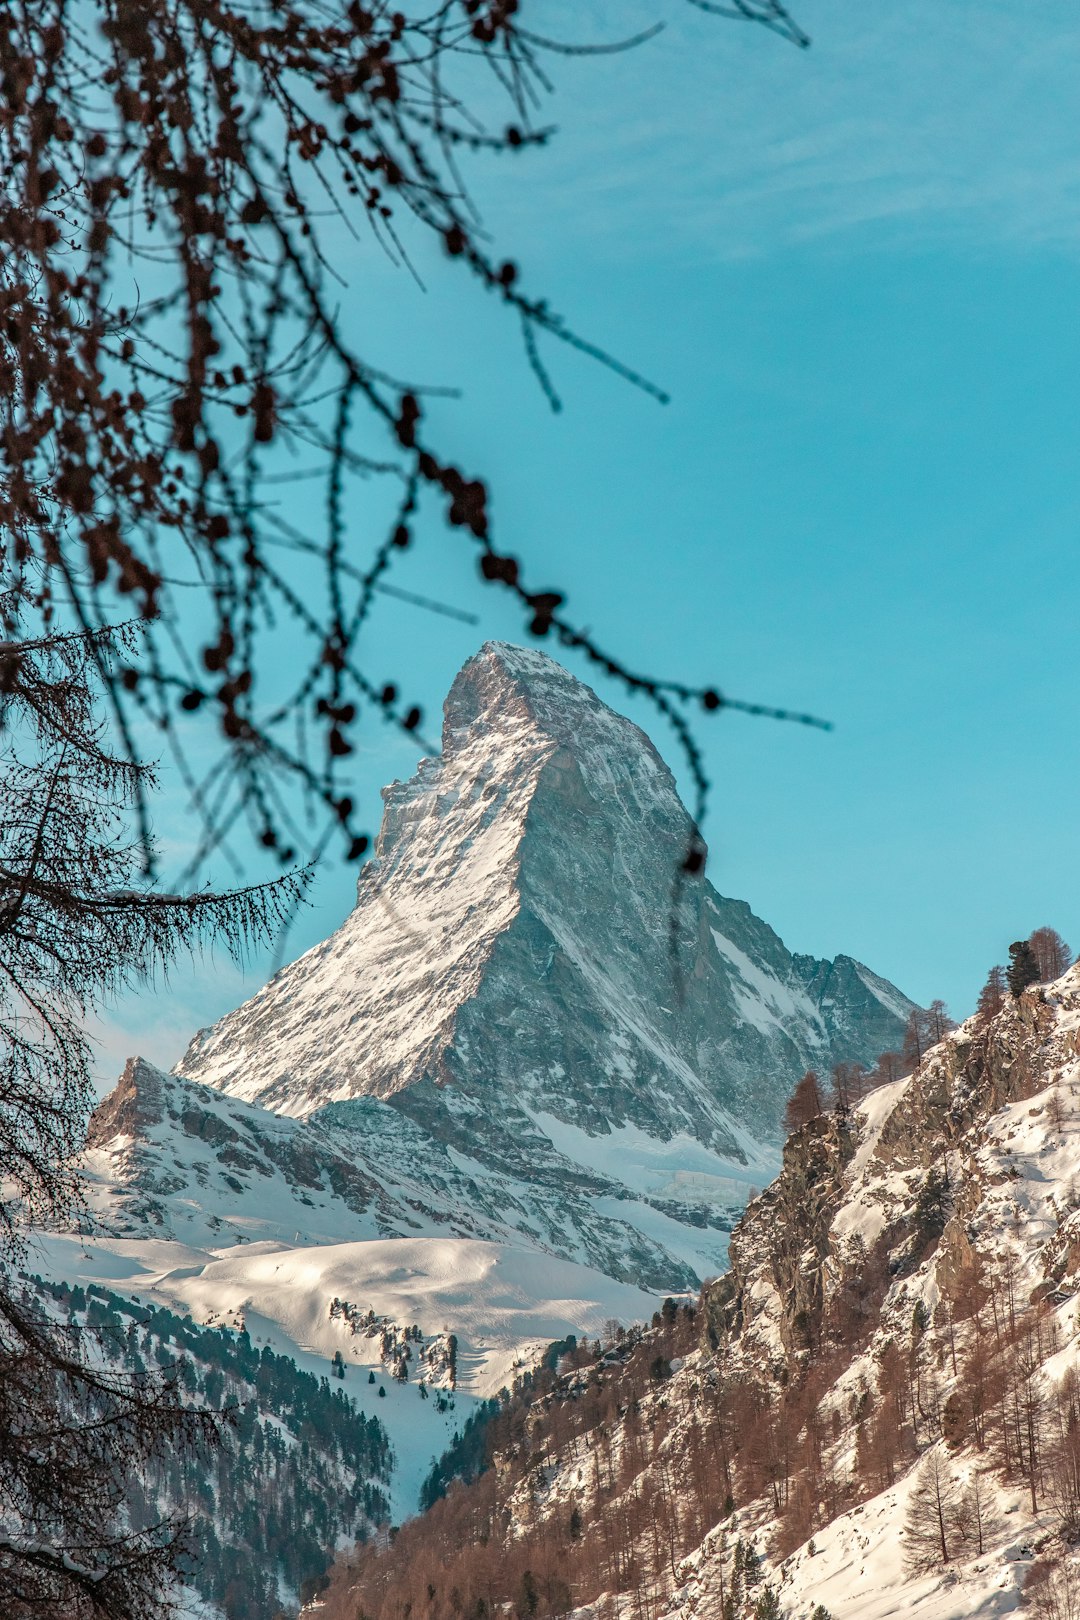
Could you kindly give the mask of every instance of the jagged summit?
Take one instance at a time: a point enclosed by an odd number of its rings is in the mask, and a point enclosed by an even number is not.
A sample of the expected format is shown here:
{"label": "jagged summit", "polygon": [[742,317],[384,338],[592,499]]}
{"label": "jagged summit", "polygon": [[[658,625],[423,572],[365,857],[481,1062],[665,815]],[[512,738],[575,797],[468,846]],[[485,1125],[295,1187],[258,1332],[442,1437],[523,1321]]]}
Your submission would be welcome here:
{"label": "jagged summit", "polygon": [[[384,816],[374,858],[360,877],[357,908],[335,936],[286,970],[240,1011],[195,1039],[180,1072],[294,1114],[357,1094],[388,1097],[425,1078],[444,1083],[461,1010],[473,1001],[495,946],[521,912],[524,890],[538,902],[546,924],[558,926],[555,913],[580,913],[584,896],[574,885],[590,845],[608,908],[613,878],[634,863],[633,845],[647,846],[667,892],[691,826],[668,770],[642,730],[611,710],[549,657],[531,650],[490,642],[462,669],[446,699],[442,757],[421,761],[414,777],[384,789]],[[287,1065],[272,1073],[263,1037],[269,1033]],[[344,1051],[336,1035],[342,1020],[354,1034]],[[666,944],[667,917],[662,906],[658,922]],[[562,896],[556,892],[564,875],[571,885]]]}
{"label": "jagged summit", "polygon": [[572,749],[585,768],[609,773],[613,766],[641,765],[647,759],[658,782],[675,792],[674,776],[644,731],[631,720],[611,709],[586,685],[548,655],[536,649],[490,640],[464,665],[453,682],[444,704],[443,749],[446,754],[461,746],[462,737],[479,727],[487,733],[498,728],[504,719],[522,720],[556,744]]}
{"label": "jagged summit", "polygon": [[[442,757],[422,760],[410,781],[390,784],[375,856],[361,876],[356,907],[336,934],[279,973],[258,995],[193,1041],[177,1073],[276,1112],[358,1130],[393,1154],[408,1139],[409,1174],[452,1153],[477,1184],[527,1186],[545,1207],[535,1226],[541,1242],[624,1276],[641,1263],[642,1224],[624,1201],[644,1198],[665,1220],[647,1219],[649,1251],[679,1252],[679,1230],[696,1227],[694,1256],[673,1270],[702,1272],[701,1228],[719,1229],[705,1259],[723,1261],[723,1229],[750,1181],[760,1184],[792,1082],[807,1065],[870,1059],[897,1041],[911,1002],[849,957],[830,962],[794,956],[745,903],[722,899],[706,880],[675,885],[692,826],[669,770],[646,735],[543,652],[489,642],[459,672],[446,701]],[[637,1232],[631,1239],[613,1236],[629,1219]]]}

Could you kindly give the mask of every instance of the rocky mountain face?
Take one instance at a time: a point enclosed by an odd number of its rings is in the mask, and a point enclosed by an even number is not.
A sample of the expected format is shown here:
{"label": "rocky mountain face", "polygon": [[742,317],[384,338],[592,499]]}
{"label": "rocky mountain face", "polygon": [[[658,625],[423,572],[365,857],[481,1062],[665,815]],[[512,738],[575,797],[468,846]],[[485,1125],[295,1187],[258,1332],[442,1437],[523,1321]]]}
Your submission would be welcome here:
{"label": "rocky mountain face", "polygon": [[1080,965],[1052,985],[1030,987],[987,1022],[969,1021],[930,1052],[914,1075],[873,1092],[848,1113],[819,1115],[789,1139],[778,1179],[750,1204],[731,1237],[731,1271],[705,1289],[696,1308],[669,1303],[650,1327],[577,1349],[490,1427],[486,1458],[474,1443],[462,1466],[467,1482],[401,1531],[393,1547],[342,1561],[320,1620],[362,1612],[376,1620],[404,1611],[421,1579],[429,1620],[527,1601],[532,1615],[696,1615],[708,1620],[883,1620],[901,1611],[936,1620],[1028,1610],[1039,1620],[1064,1620],[1080,1602],[1076,1549],[1080,1504]]}
{"label": "rocky mountain face", "polygon": [[719,1268],[732,1215],[772,1171],[784,1101],[803,1069],[872,1059],[898,1041],[912,1004],[896,989],[849,957],[827,962],[794,955],[744,903],[722,898],[706,880],[677,880],[693,829],[669,771],[645,735],[547,656],[492,642],[463,668],[446,701],[442,756],[388,789],[376,858],[362,872],[356,908],[336,934],[285,969],[251,1000],[193,1041],[176,1075],[278,1115],[304,1119],[386,1189],[409,1184],[412,1203],[459,1232],[508,1228],[552,1252],[651,1288],[677,1288]]}
{"label": "rocky mountain face", "polygon": [[1080,1193],[1076,1097],[1080,1073],[1080,970],[1074,969],[1049,991],[1038,988],[1013,1001],[987,1026],[970,1020],[932,1052],[915,1075],[872,1093],[850,1118],[824,1114],[788,1140],[782,1174],[748,1209],[729,1246],[730,1271],[704,1296],[709,1317],[775,1353],[778,1345],[791,1368],[840,1331],[838,1322],[853,1303],[864,1322],[901,1317],[916,1295],[909,1278],[924,1270],[940,1289],[974,1276],[979,1246],[998,1252],[1010,1233],[1025,1270],[1024,1296],[1050,1297],[1068,1272],[1070,1296],[1080,1283]]}
{"label": "rocky mountain face", "polygon": [[[260,1620],[270,1589],[301,1598],[322,1567],[311,1537],[321,1535],[327,1554],[356,1531],[414,1514],[433,1455],[483,1458],[483,1429],[454,1430],[502,1414],[523,1457],[518,1420],[528,1390],[563,1388],[551,1341],[572,1347],[575,1400],[591,1385],[591,1351],[573,1343],[648,1317],[669,1293],[691,1289],[724,1267],[730,1230],[748,1196],[776,1173],[783,1103],[803,1068],[872,1059],[897,1043],[912,1003],[853,959],[795,957],[749,907],[679,875],[692,828],[669,773],[645,735],[542,654],[491,644],[464,668],[447,700],[443,755],[388,789],[379,845],[345,925],[193,1044],[171,1076],[136,1057],[94,1115],[86,1155],[86,1212],[78,1232],[43,1235],[36,1248],[45,1289],[77,1323],[116,1319],[130,1355],[210,1357],[187,1390],[218,1400],[222,1378],[243,1412],[242,1442],[216,1464],[216,1499],[203,1505],[205,1615],[241,1613]],[[665,1307],[660,1330],[622,1329],[604,1361],[652,1397],[713,1351],[698,1349],[699,1329],[747,1314],[761,1284],[747,1279],[744,1244],[731,1294],[711,1295],[704,1313]],[[354,1437],[379,1439],[373,1454],[334,1462],[338,1419]],[[160,1488],[171,1505],[198,1487],[175,1467]],[[507,1598],[518,1614],[537,1615],[530,1587]],[[262,1402],[270,1368],[281,1383],[281,1408]],[[259,1565],[259,1592],[242,1574],[250,1558]],[[527,1509],[519,1480],[510,1519]],[[602,1408],[615,1433],[619,1399]]]}
{"label": "rocky mountain face", "polygon": [[162,1238],[200,1245],[258,1241],[292,1241],[302,1230],[308,1243],[323,1243],[406,1230],[409,1223],[399,1195],[392,1198],[355,1157],[343,1155],[328,1137],[296,1120],[281,1117],[166,1074],[139,1057],[129,1060],[114,1091],[98,1106],[91,1119],[83,1165],[89,1231],[101,1230],[123,1238]]}

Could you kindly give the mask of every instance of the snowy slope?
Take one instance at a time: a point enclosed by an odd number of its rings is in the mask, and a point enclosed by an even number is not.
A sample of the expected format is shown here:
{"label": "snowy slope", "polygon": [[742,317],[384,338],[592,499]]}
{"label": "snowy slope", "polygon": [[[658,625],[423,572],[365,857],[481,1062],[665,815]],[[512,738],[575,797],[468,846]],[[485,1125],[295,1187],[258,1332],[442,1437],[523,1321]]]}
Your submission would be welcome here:
{"label": "snowy slope", "polygon": [[[925,1308],[928,1330],[925,1360],[935,1373],[927,1400],[963,1436],[964,1357],[976,1329],[964,1320],[947,1327],[965,1286],[986,1275],[986,1315],[1042,1309],[1033,1379],[1045,1472],[1033,1510],[1028,1481],[1001,1471],[993,1449],[946,1438],[927,1418],[928,1451],[900,1468],[901,1478],[816,1529],[810,1542],[764,1566],[786,1616],[806,1617],[821,1603],[836,1620],[889,1620],[901,1611],[929,1620],[1010,1614],[1028,1605],[1024,1583],[1044,1568],[1071,1569],[1071,1537],[1060,1487],[1052,1485],[1056,1401],[1065,1381],[1080,1372],[1080,965],[1055,983],[1010,1001],[987,1029],[970,1020],[930,1054],[917,1074],[874,1093],[860,1105],[853,1139],[822,1199],[823,1216],[790,1235],[790,1271],[770,1238],[784,1218],[783,1180],[807,1174],[798,1138],[789,1145],[784,1176],[750,1211],[733,1239],[734,1276],[720,1314],[740,1324],[732,1349],[740,1366],[798,1366],[808,1355],[793,1327],[793,1313],[811,1298],[821,1320],[850,1283],[883,1259],[890,1275],[871,1319],[871,1331],[820,1399],[819,1419],[874,1399],[884,1344],[908,1344],[915,1307]],[[927,1455],[936,1455],[961,1492],[979,1478],[985,1519],[983,1548],[961,1543],[948,1562],[922,1571],[910,1562],[908,1507]],[[766,1546],[773,1527],[767,1502],[750,1503],[687,1560],[662,1612],[719,1615],[719,1567],[741,1533]],[[919,1218],[931,1187],[940,1191],[941,1213],[936,1219]],[[795,1278],[813,1266],[822,1286],[799,1293]],[[845,1422],[839,1451],[854,1465],[855,1435]],[[1075,1595],[1057,1599],[1062,1615],[1080,1592],[1079,1569],[1069,1577]]]}
{"label": "snowy slope", "polygon": [[[415,1511],[420,1483],[476,1403],[511,1384],[518,1369],[531,1366],[547,1345],[572,1333],[597,1336],[611,1319],[629,1323],[653,1312],[657,1297],[569,1263],[522,1249],[471,1240],[421,1238],[331,1243],[317,1248],[262,1241],[225,1248],[198,1247],[171,1239],[137,1239],[60,1233],[34,1239],[28,1269],[72,1283],[100,1282],[116,1293],[164,1305],[201,1323],[247,1329],[254,1343],[291,1356],[302,1369],[328,1378],[336,1351],[346,1364],[343,1386],[364,1412],[376,1415],[388,1430],[395,1454],[390,1493],[395,1520]],[[414,1349],[408,1380],[400,1384],[381,1352],[380,1332],[355,1331],[347,1313],[331,1311],[335,1298],[398,1328],[419,1326],[425,1352],[434,1347],[430,1370]],[[442,1352],[449,1331],[457,1335],[456,1378],[452,1387]],[[420,1378],[430,1394],[420,1395]]]}
{"label": "snowy slope", "polygon": [[[69,1283],[94,1280],[214,1324],[247,1325],[255,1341],[292,1356],[302,1368],[327,1377],[336,1350],[344,1356],[350,1393],[385,1423],[396,1451],[390,1496],[397,1517],[413,1512],[423,1477],[477,1401],[497,1392],[552,1341],[573,1333],[597,1333],[610,1318],[630,1322],[653,1311],[659,1297],[590,1268],[554,1257],[525,1219],[528,1188],[506,1188],[502,1211],[484,1218],[472,1179],[444,1148],[443,1177],[394,1176],[382,1136],[279,1116],[132,1059],[115,1091],[94,1112],[85,1160],[84,1212],[79,1233],[42,1239],[39,1269]],[[351,1331],[350,1314],[330,1315],[334,1297],[401,1328],[418,1324],[429,1341],[459,1340],[455,1387],[415,1357],[407,1384],[399,1385],[377,1335]],[[684,1245],[684,1259],[710,1269],[693,1245],[696,1229],[679,1226],[642,1200],[637,1207],[657,1225],[656,1237]],[[419,1396],[418,1377],[443,1390],[445,1404]],[[643,1180],[664,1183],[672,1174],[666,1162]],[[622,1213],[614,1195],[608,1219],[613,1230]]]}
{"label": "snowy slope", "polygon": [[427,1138],[411,1120],[372,1098],[334,1106],[301,1120],[275,1114],[134,1059],[93,1117],[85,1159],[87,1229],[119,1236],[168,1237],[205,1247],[264,1240],[316,1245],[364,1238],[454,1235],[534,1248],[665,1293],[695,1276],[714,1274],[723,1267],[729,1228],[752,1188],[764,1185],[775,1171],[774,1157],[745,1137],[744,1158],[733,1162],[684,1134],[663,1142],[628,1124],[597,1139],[551,1116],[536,1114],[536,1127],[549,1141],[545,1178],[536,1183],[494,1170],[455,1148]]}
{"label": "snowy slope", "polygon": [[460,1341],[459,1406],[499,1387],[548,1340],[650,1315],[660,1297],[723,1271],[730,1229],[749,1196],[775,1175],[781,1105],[803,1067],[874,1055],[896,1042],[909,1002],[893,987],[845,957],[828,964],[792,955],[750,908],[697,881],[672,892],[692,828],[668,770],[644,735],[544,655],[493,643],[466,665],[447,700],[443,758],[422,763],[413,781],[389,787],[377,857],[362,875],[356,909],[336,935],[278,974],[255,998],[196,1039],[172,1077],[135,1058],[94,1117],[86,1159],[87,1209],[83,1233],[55,1248],[56,1262],[215,1320],[247,1319],[256,1335],[325,1371],[338,1348],[355,1367],[377,1367],[388,1394],[349,1378],[362,1400],[377,1399],[397,1447],[396,1504],[405,1510],[452,1417],[385,1376],[385,1359],[329,1312],[333,1300]]}

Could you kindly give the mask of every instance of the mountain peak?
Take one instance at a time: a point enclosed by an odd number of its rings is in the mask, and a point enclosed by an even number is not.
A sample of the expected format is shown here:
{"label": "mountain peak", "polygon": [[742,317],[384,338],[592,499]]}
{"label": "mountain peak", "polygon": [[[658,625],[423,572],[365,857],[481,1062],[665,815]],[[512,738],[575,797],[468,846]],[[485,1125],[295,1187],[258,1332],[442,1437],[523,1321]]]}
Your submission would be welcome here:
{"label": "mountain peak", "polygon": [[644,730],[608,706],[592,689],[545,652],[500,641],[488,641],[460,670],[444,703],[443,754],[457,754],[479,731],[488,739],[526,731],[545,738],[551,745],[570,750],[580,767],[609,776],[619,765],[645,771],[656,790],[677,798],[674,778]]}
{"label": "mountain peak", "polygon": [[453,682],[444,703],[443,750],[451,750],[478,724],[486,728],[496,727],[504,719],[546,726],[568,711],[598,706],[599,700],[568,671],[543,652],[498,641],[488,641],[463,665]]}
{"label": "mountain peak", "polygon": [[[388,788],[376,855],[362,873],[356,907],[336,934],[277,975],[256,997],[194,1040],[177,1072],[263,1107],[298,1117],[371,1098],[409,1123],[407,1158],[441,1164],[447,1148],[513,1207],[526,1185],[529,1230],[566,1259],[585,1258],[616,1276],[669,1276],[673,1284],[721,1264],[729,1215],[779,1139],[784,1102],[804,1068],[873,1058],[898,1040],[909,1003],[894,987],[853,965],[796,958],[744,903],[725,900],[703,879],[677,885],[691,824],[670,772],[645,734],[544,653],[492,641],[464,665],[445,703],[444,754]],[[619,1189],[652,1202],[647,1217],[618,1207]],[[657,1259],[657,1230],[682,1258]]]}
{"label": "mountain peak", "polygon": [[492,639],[485,643],[462,667],[453,681],[444,705],[444,712],[458,723],[458,715],[469,724],[474,713],[483,712],[492,697],[503,700],[517,696],[533,717],[541,721],[556,715],[568,705],[578,708],[598,709],[606,707],[592,690],[552,657],[538,649]]}

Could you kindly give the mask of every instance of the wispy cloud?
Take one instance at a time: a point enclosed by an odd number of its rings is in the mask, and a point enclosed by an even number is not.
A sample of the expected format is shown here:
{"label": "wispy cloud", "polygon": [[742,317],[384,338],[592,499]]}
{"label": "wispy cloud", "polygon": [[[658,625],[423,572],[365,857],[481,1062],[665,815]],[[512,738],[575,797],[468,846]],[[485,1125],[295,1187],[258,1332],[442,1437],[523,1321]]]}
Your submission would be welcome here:
{"label": "wispy cloud", "polygon": [[[821,0],[794,9],[814,39],[807,53],[757,30],[700,17],[674,1],[620,8],[620,28],[666,13],[670,25],[656,40],[611,62],[568,63],[551,110],[562,132],[548,153],[537,160],[520,198],[513,176],[492,176],[492,215],[516,232],[539,219],[549,235],[587,240],[598,253],[635,242],[644,257],[666,252],[736,259],[806,240],[851,239],[853,231],[920,242],[950,237],[991,245],[1075,247],[1080,241],[1080,129],[1074,88],[1080,80],[1080,13],[1060,0],[1024,7],[998,0],[951,6],[920,0],[889,6]],[[610,10],[550,0],[551,26],[575,37],[611,37]]]}

